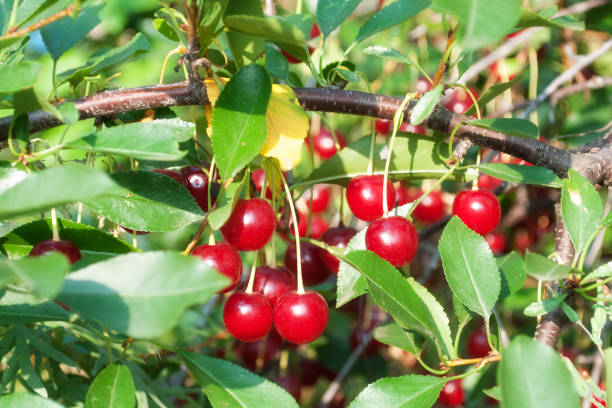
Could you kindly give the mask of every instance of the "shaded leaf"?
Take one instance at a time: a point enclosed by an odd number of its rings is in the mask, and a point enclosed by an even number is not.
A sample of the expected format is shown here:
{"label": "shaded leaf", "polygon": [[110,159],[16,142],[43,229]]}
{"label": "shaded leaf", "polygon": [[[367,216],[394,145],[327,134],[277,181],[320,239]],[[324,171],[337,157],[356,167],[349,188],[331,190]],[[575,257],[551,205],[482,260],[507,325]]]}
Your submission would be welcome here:
{"label": "shaded leaf", "polygon": [[[509,89],[520,80],[520,76],[517,75],[515,78],[509,81],[493,85],[486,90],[477,100],[478,106],[482,108],[495,98],[500,95],[508,89]],[[476,112],[476,106],[473,105],[463,114],[467,116],[473,116]]]}
{"label": "shaded leaf", "polygon": [[316,13],[316,19],[320,27],[322,34],[326,37],[340,25],[355,9],[359,4],[361,0],[320,0],[317,2]]}
{"label": "shaded leaf", "polygon": [[369,46],[363,50],[363,54],[377,56],[383,58],[388,58],[395,61],[402,63],[415,68],[418,68],[418,64],[414,62],[400,52],[394,49],[378,45]]}
{"label": "shaded leaf", "polygon": [[0,259],[0,280],[5,281],[6,276],[13,276],[7,281],[13,283],[17,282],[24,285],[39,299],[45,299],[54,297],[59,291],[62,284],[63,277],[69,268],[69,262],[65,255],[57,253],[51,253],[41,257],[29,257],[14,261],[12,260]]}
{"label": "shaded leaf", "polygon": [[442,92],[443,88],[444,87],[440,84],[423,94],[411,111],[410,116],[410,123],[416,126],[421,124],[431,113],[440,99]]}
{"label": "shaded leaf", "polygon": [[561,180],[552,170],[538,166],[534,166],[514,164],[498,163],[484,163],[478,165],[478,169],[482,172],[491,176],[510,182],[525,184],[533,184],[557,188],[561,188]]}
{"label": "shaded leaf", "polygon": [[496,259],[497,266],[499,267],[501,280],[500,300],[516,292],[521,289],[526,278],[526,272],[523,260],[521,256],[515,252],[512,252]]}
{"label": "shaded leaf", "polygon": [[537,13],[523,8],[521,11],[520,18],[517,24],[517,27],[524,28],[540,26],[541,27],[546,27],[577,30],[585,30],[584,22],[580,22],[570,15],[551,19],[547,16],[543,15],[543,10]]}
{"label": "shaded leaf", "polygon": [[17,63],[0,67],[0,96],[12,94],[25,89],[30,88],[34,85],[38,78],[43,67],[43,65],[37,62],[29,61],[22,61]]}
{"label": "shaded leaf", "polygon": [[397,347],[410,352],[416,355],[420,354],[423,341],[417,338],[415,334],[405,330],[396,323],[391,322],[375,328],[374,331],[374,338],[378,341],[385,344]]}
{"label": "shaded leaf", "polygon": [[228,219],[245,186],[247,179],[246,177],[242,177],[241,179],[233,182],[225,189],[221,198],[217,200],[217,207],[209,216],[209,225],[214,230],[218,230]]}
{"label": "shaded leaf", "polygon": [[487,118],[483,119],[470,121],[468,124],[496,131],[503,133],[520,137],[533,138],[538,138],[539,130],[537,126],[528,120],[515,118]]}
{"label": "shaded leaf", "polygon": [[534,302],[528,305],[524,310],[524,314],[528,316],[538,316],[552,311],[556,309],[565,299],[568,295],[561,295],[538,302]]}
{"label": "shaded leaf", "polygon": [[43,398],[34,394],[23,392],[19,392],[10,394],[0,397],[0,406],[7,408],[21,408],[25,407],[48,408],[63,408],[63,405],[49,399]]}
{"label": "shaded leaf", "polygon": [[539,254],[531,252],[528,249],[525,254],[525,268],[528,275],[536,279],[544,281],[557,280],[572,272],[572,268],[568,266],[559,264],[554,261],[553,260]]}
{"label": "shaded leaf", "polygon": [[49,321],[68,321],[69,315],[63,308],[50,301],[39,303],[30,295],[18,293],[11,291],[6,291],[0,299],[0,324],[4,325],[21,324]]}

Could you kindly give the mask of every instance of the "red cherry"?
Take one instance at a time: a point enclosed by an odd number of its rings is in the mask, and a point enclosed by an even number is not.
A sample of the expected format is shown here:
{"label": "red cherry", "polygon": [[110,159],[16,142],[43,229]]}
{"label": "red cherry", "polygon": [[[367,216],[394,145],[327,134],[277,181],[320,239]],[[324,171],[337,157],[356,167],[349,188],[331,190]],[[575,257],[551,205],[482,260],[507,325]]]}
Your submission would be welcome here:
{"label": "red cherry", "polygon": [[274,309],[274,325],[281,336],[288,341],[297,344],[310,343],[319,337],[324,331],[328,323],[329,313],[327,304],[324,298],[317,292],[308,290],[304,294],[300,294],[296,291],[287,292],[279,297]]}
{"label": "red cherry", "polygon": [[440,393],[438,401],[442,404],[448,407],[455,407],[463,404],[465,400],[465,395],[463,390],[461,386],[461,379],[455,379],[447,382],[444,386]]}
{"label": "red cherry", "polygon": [[524,252],[532,246],[534,242],[534,238],[528,229],[522,227],[517,229],[516,229],[514,237],[514,246],[520,253]]}
{"label": "red cherry", "polygon": [[440,193],[436,191],[432,191],[431,193],[424,197],[414,210],[413,215],[416,220],[425,223],[433,223],[441,219],[445,214],[445,205]]}
{"label": "red cherry", "polygon": [[[336,147],[334,139],[331,133],[328,129],[322,127],[318,134],[311,136],[313,137],[312,141],[315,152],[323,159],[328,159],[334,155],[338,151]],[[338,131],[336,131],[335,133],[341,150],[346,144],[343,135]]]}
{"label": "red cherry", "polygon": [[422,194],[421,190],[417,188],[413,187],[406,187],[402,182],[396,190],[397,201],[400,206],[414,201],[419,198]]}
{"label": "red cherry", "polygon": [[[317,37],[322,34],[321,33],[319,28],[317,24],[315,23],[312,27],[310,33],[310,39],[312,39]],[[288,62],[294,64],[301,63],[302,61],[294,57],[286,52],[281,50],[281,53],[287,58]],[[310,56],[314,52],[315,48],[310,46],[309,45],[308,49]]]}
{"label": "red cherry", "polygon": [[319,26],[315,23],[314,22],[310,32],[310,39],[313,39],[321,35],[321,32]]}
{"label": "red cherry", "polygon": [[228,243],[238,250],[245,251],[257,250],[263,247],[272,237],[275,229],[276,221],[276,217],[274,211],[268,202],[260,198],[254,198],[250,199],[240,199],[236,205],[230,217],[220,229],[222,235]]}
{"label": "red cherry", "polygon": [[409,123],[405,122],[403,122],[400,126],[399,131],[404,132],[409,132],[424,135],[426,134],[426,129],[420,126],[415,126]]}
{"label": "red cherry", "polygon": [[266,266],[259,266],[256,270],[253,289],[256,292],[262,294],[269,302],[273,308],[279,296],[288,291],[296,289],[296,282],[294,273],[286,267],[280,266],[276,267]]}
{"label": "red cherry", "polygon": [[[260,194],[263,187],[264,182],[265,178],[265,171],[262,169],[255,169],[251,174],[251,178],[255,187],[256,191]],[[272,192],[269,186],[269,179],[267,183],[265,197],[271,200],[272,198]]]}
{"label": "red cherry", "polygon": [[240,356],[244,366],[255,372],[258,367],[258,358],[261,358],[260,366],[264,367],[273,359],[274,359],[281,347],[283,340],[274,328],[272,328],[265,339],[254,342],[237,342],[234,347],[234,351]]}
{"label": "red cherry", "polygon": [[[473,101],[467,92],[462,88],[457,88],[451,93],[445,97],[444,105],[447,109],[457,113],[463,113],[473,105]],[[469,88],[475,98],[478,99],[478,94],[475,89]]]}
{"label": "red cherry", "polygon": [[[340,248],[345,248],[350,240],[357,232],[355,229],[348,227],[340,226],[338,227],[330,228],[322,235],[321,240],[328,245]],[[319,247],[319,257],[326,269],[330,272],[336,274],[338,273],[339,265],[339,260],[327,251]]]}
{"label": "red cherry", "polygon": [[185,180],[182,174],[179,172],[175,170],[165,169],[153,169],[152,172],[155,172],[159,174],[165,175],[172,178],[180,184],[185,185]]}
{"label": "red cherry", "polygon": [[365,240],[367,249],[372,251],[395,266],[400,267],[410,262],[416,253],[418,248],[418,234],[413,224],[404,218],[399,216],[393,216],[391,217],[378,219],[370,224],[366,231]]}
{"label": "red cherry", "polygon": [[[315,245],[305,242],[300,242],[301,255],[302,275],[304,284],[307,286],[314,286],[323,283],[330,275],[329,271],[324,266],[319,257],[319,250]],[[286,266],[295,274],[297,274],[297,255],[295,242],[292,242],[286,250],[284,260]]]}
{"label": "red cherry", "polygon": [[238,285],[242,275],[242,262],[239,254],[233,247],[226,243],[222,242],[214,245],[200,245],[193,250],[192,254],[199,257],[207,264],[231,279],[231,283],[225,288],[217,293],[225,293],[230,291]]}
{"label": "red cherry", "polygon": [[376,119],[375,124],[375,129],[379,134],[383,135],[387,135],[390,133],[392,126],[393,121],[386,119]]}
{"label": "red cherry", "polygon": [[[322,235],[329,227],[329,225],[325,219],[319,215],[311,215],[311,221],[309,237],[316,239],[319,239]],[[303,214],[299,211],[297,212],[298,220],[298,232],[300,237],[305,237],[307,230],[308,216]],[[289,223],[289,231],[291,239],[281,235],[286,241],[291,242],[294,240],[294,232],[293,223],[292,219]]]}
{"label": "red cherry", "polygon": [[415,85],[415,88],[417,92],[421,92],[422,93],[428,91],[432,89],[432,85],[430,81],[423,77],[420,77],[417,81]]}
{"label": "red cherry", "polygon": [[478,187],[482,189],[485,189],[491,191],[493,191],[504,181],[502,180],[494,177],[487,174],[483,174],[479,177],[478,182]]}
{"label": "red cherry", "polygon": [[507,241],[506,237],[504,233],[500,231],[494,231],[485,235],[485,239],[489,245],[494,255],[500,255],[504,253],[506,249]]}
{"label": "red cherry", "polygon": [[331,193],[329,187],[322,185],[318,184],[313,186],[312,191],[312,198],[311,195],[311,188],[309,188],[305,191],[303,196],[307,206],[313,213],[317,213],[324,212],[328,207],[330,203],[331,199]]}
{"label": "red cherry", "polygon": [[457,194],[454,200],[452,209],[453,214],[458,216],[468,227],[479,234],[483,235],[494,230],[499,224],[501,217],[501,208],[498,200],[494,194],[488,190],[463,190]]}
{"label": "red cherry", "polygon": [[71,264],[73,264],[82,258],[81,253],[79,249],[75,244],[70,241],[66,240],[62,240],[56,241],[51,239],[40,242],[36,245],[32,249],[29,254],[31,256],[41,256],[46,254],[50,252],[58,252],[66,256]]}
{"label": "red cherry", "polygon": [[[204,212],[207,212],[209,208],[208,203],[208,193],[209,177],[200,167],[194,166],[190,166],[181,168],[181,172],[184,178],[186,187]],[[211,186],[211,206],[214,201],[218,192],[218,188],[214,182]]]}
{"label": "red cherry", "polygon": [[270,331],[273,322],[272,317],[272,307],[263,295],[256,293],[249,294],[236,292],[232,294],[227,300],[223,309],[223,319],[226,327],[232,336],[241,341],[250,342],[260,340]]}
{"label": "red cherry", "polygon": [[485,329],[481,327],[472,332],[468,339],[467,346],[468,352],[471,357],[476,358],[486,357],[491,350],[487,340]]}
{"label": "red cherry", "polygon": [[275,383],[284,389],[293,396],[296,401],[299,402],[301,397],[301,383],[299,379],[295,376],[289,374],[282,376],[278,377],[273,380]]}
{"label": "red cherry", "polygon": [[[383,195],[383,175],[362,175],[351,179],[346,190],[346,197],[348,206],[357,218],[367,221],[375,220],[383,215],[383,205],[382,201]],[[387,195],[386,197],[389,210],[393,207],[395,200],[395,190],[391,181],[387,178]]]}

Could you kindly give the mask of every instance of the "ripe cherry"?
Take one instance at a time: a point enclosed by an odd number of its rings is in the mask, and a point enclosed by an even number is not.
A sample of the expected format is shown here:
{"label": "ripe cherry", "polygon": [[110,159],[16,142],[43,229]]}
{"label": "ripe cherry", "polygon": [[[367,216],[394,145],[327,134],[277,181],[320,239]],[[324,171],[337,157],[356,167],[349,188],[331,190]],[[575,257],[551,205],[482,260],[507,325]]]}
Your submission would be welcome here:
{"label": "ripe cherry", "polygon": [[232,336],[241,341],[250,342],[262,339],[270,330],[273,324],[272,313],[272,307],[263,295],[256,293],[243,293],[235,292],[226,301],[223,311],[223,319],[226,327]]}
{"label": "ripe cherry", "polygon": [[426,129],[420,126],[415,126],[409,123],[405,122],[403,122],[400,126],[399,131],[404,132],[409,132],[424,135],[426,134]]}
{"label": "ripe cherry", "polygon": [[[300,242],[302,273],[303,281],[306,286],[313,286],[323,283],[330,275],[329,271],[324,266],[319,257],[319,251],[317,246],[306,242]],[[286,250],[284,260],[286,268],[287,267],[295,274],[297,274],[297,260],[296,245],[293,241]]]}
{"label": "ripe cherry", "polygon": [[[340,248],[345,248],[350,240],[357,232],[355,229],[348,227],[340,226],[338,227],[330,228],[322,235],[321,240],[328,245]],[[326,269],[330,272],[336,274],[338,273],[339,265],[339,260],[327,251],[319,247],[319,257]]]}
{"label": "ripe cherry", "polygon": [[448,407],[455,407],[463,404],[465,400],[465,395],[463,390],[461,386],[461,379],[455,379],[447,382],[442,389],[440,393],[438,401],[442,404]]}
{"label": "ripe cherry", "polygon": [[239,254],[233,247],[226,243],[222,242],[214,245],[200,245],[193,250],[192,254],[199,257],[207,264],[231,279],[231,283],[225,288],[217,293],[226,293],[236,287],[240,280],[242,275],[242,262]]}
{"label": "ripe cherry", "polygon": [[485,239],[489,245],[494,255],[498,256],[499,255],[504,254],[506,249],[507,241],[505,234],[498,230],[489,233],[485,235]]}
{"label": "ripe cherry", "polygon": [[494,230],[498,225],[501,218],[501,208],[498,200],[494,194],[488,190],[463,190],[456,195],[453,204],[453,214],[458,216],[468,227],[479,234],[483,235]]}
{"label": "ripe cherry", "polygon": [[[209,177],[199,166],[189,166],[181,168],[181,172],[184,178],[186,187],[204,212],[207,212],[209,208],[208,203],[208,193]],[[215,200],[218,189],[217,185],[214,182],[211,186],[211,205]]]}
{"label": "ripe cherry", "polygon": [[[445,214],[445,205],[440,193],[436,191],[432,191],[431,193],[424,197],[414,210],[413,215],[416,220],[425,223],[433,223],[441,219]],[[417,199],[424,193],[419,191]]]}
{"label": "ripe cherry", "polygon": [[468,353],[471,357],[476,358],[486,357],[490,353],[491,349],[488,342],[485,330],[483,327],[479,327],[471,333],[468,339],[467,344]]}
{"label": "ripe cherry", "polygon": [[167,169],[153,169],[152,172],[155,172],[159,174],[165,175],[172,178],[180,184],[185,185],[185,180],[182,174],[179,172],[175,170]]}
{"label": "ripe cherry", "polygon": [[73,242],[67,240],[63,240],[55,241],[50,239],[41,242],[36,245],[32,249],[29,254],[31,256],[41,256],[48,253],[53,252],[58,252],[66,256],[71,264],[73,264],[81,259],[82,255],[79,249]]}
{"label": "ripe cherry", "polygon": [[289,291],[279,297],[274,309],[274,325],[281,336],[288,341],[297,344],[310,343],[319,337],[324,331],[327,325],[329,316],[328,306],[325,300],[318,292],[307,290],[305,293],[301,294],[296,291]]}
{"label": "ripe cherry", "polygon": [[274,211],[268,202],[260,198],[254,198],[250,199],[240,199],[236,205],[230,217],[220,229],[222,235],[228,243],[238,250],[245,251],[257,250],[263,247],[272,237],[275,229],[276,221],[276,217]]}
{"label": "ripe cherry", "polygon": [[418,248],[418,234],[413,224],[401,216],[393,216],[391,217],[378,219],[370,224],[366,231],[365,240],[367,249],[372,251],[395,266],[400,267],[410,262],[416,253]]}
{"label": "ripe cherry", "polygon": [[283,340],[274,328],[272,328],[266,337],[267,338],[254,342],[237,342],[234,347],[234,351],[239,355],[243,363],[243,365],[253,371],[257,370],[258,366],[258,359],[262,359],[259,363],[260,367],[264,367],[273,359],[274,359],[281,347]]}
{"label": "ripe cherry", "polygon": [[385,136],[389,134],[391,130],[393,122],[391,120],[385,119],[376,119],[375,124],[375,130],[380,134]]}
{"label": "ripe cherry", "polygon": [[[326,128],[322,127],[317,134],[312,136],[312,140],[314,151],[323,159],[328,159],[334,155],[338,150],[331,132]],[[343,135],[337,130],[335,133],[339,145],[341,149],[346,145]]]}
{"label": "ripe cherry", "polygon": [[[458,113],[463,113],[470,108],[474,104],[470,96],[465,90],[461,88],[457,88],[445,98],[444,106],[449,110]],[[478,99],[478,94],[474,88],[469,88],[475,98]]]}
{"label": "ripe cherry", "polygon": [[415,187],[407,187],[401,182],[399,186],[396,190],[397,202],[400,206],[414,201],[419,198],[422,194],[421,190]]}
{"label": "ripe cherry", "polygon": [[[265,180],[265,171],[262,169],[255,169],[251,174],[251,178],[255,187],[256,191],[260,194]],[[266,183],[266,188],[265,197],[272,200],[272,192],[269,187],[269,183]]]}
{"label": "ripe cherry", "polygon": [[[309,188],[305,191],[303,196],[307,206],[313,213],[317,213],[324,212],[329,206],[331,199],[331,193],[329,187],[321,184],[313,185],[313,189]],[[311,194],[311,189],[312,191],[312,197]]]}
{"label": "ripe cherry", "polygon": [[[367,221],[375,220],[383,215],[383,175],[362,175],[351,179],[346,190],[346,197],[348,206],[357,218]],[[393,207],[395,200],[395,190],[391,181],[387,178],[387,186],[386,197],[389,210]]]}
{"label": "ripe cherry", "polygon": [[253,291],[261,294],[267,299],[273,308],[276,303],[277,299],[286,292],[291,290],[295,290],[296,286],[296,281],[294,273],[286,267],[280,266],[276,267],[268,266],[261,266],[257,267],[254,280]]}
{"label": "ripe cherry", "polygon": [[[312,27],[310,33],[310,39],[313,39],[317,37],[321,34],[320,30],[317,24],[315,23]],[[294,57],[288,53],[284,51],[280,52],[285,56],[289,63],[295,64],[299,63],[303,62],[302,61]],[[311,55],[314,51],[314,47],[308,46],[308,50]]]}
{"label": "ripe cherry", "polygon": [[534,238],[530,231],[527,228],[521,227],[516,229],[513,239],[513,247],[522,253],[524,252],[532,246],[534,242]]}
{"label": "ripe cherry", "polygon": [[[317,214],[313,214],[311,218],[310,230],[308,236],[315,239],[319,239],[325,231],[329,228],[329,224],[324,218]],[[298,218],[298,232],[300,237],[306,237],[308,221],[308,216],[303,214],[298,210],[297,214]],[[294,238],[294,233],[293,222],[292,219],[289,223],[289,231],[291,239],[283,235],[281,235],[285,240],[291,242]]]}

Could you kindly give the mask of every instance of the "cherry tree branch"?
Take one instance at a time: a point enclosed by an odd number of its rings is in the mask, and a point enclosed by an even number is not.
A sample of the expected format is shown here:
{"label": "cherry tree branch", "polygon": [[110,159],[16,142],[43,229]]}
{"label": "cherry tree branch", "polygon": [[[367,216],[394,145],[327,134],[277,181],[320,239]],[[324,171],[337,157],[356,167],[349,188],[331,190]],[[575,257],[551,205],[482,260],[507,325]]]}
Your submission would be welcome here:
{"label": "cherry tree branch", "polygon": [[24,36],[41,28],[65,17],[69,16],[73,13],[75,9],[75,5],[73,4],[66,8],[42,20],[22,29],[16,30],[14,26],[5,34],[0,37],[0,41],[7,39],[14,38],[18,38]]}

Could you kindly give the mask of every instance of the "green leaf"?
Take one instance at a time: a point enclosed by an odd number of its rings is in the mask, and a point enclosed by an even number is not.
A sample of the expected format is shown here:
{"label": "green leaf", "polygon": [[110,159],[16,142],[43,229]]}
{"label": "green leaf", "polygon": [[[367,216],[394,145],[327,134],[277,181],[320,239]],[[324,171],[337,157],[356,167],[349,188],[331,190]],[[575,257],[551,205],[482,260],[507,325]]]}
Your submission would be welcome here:
{"label": "green leaf", "polygon": [[203,213],[187,189],[171,178],[154,172],[144,171],[127,171],[112,174],[112,179],[121,187],[110,194],[105,194],[83,201],[88,207],[110,220],[124,227],[140,231],[172,231],[183,227],[203,217]]}
{"label": "green leaf", "polygon": [[[561,308],[568,318],[572,323],[576,323],[580,322],[580,318],[575,310],[570,307],[567,303],[561,303]],[[590,337],[590,333],[587,332],[587,333]]]}
{"label": "green leaf", "polygon": [[285,390],[273,383],[248,371],[241,367],[226,361],[194,353],[178,350],[177,352],[203,389],[213,407],[236,408],[256,408],[269,407],[298,408],[297,403]]}
{"label": "green leaf", "polygon": [[[359,296],[367,292],[368,286],[366,279],[357,269],[348,263],[340,259],[337,279],[336,302],[336,308],[340,307]],[[352,251],[361,250],[366,250],[365,239],[365,235],[366,229],[363,229],[353,236],[349,241],[344,251],[345,256]]]}
{"label": "green leaf", "polygon": [[124,365],[111,364],[101,371],[93,381],[86,395],[86,408],[133,408],[135,404],[135,388],[133,379],[130,370]]}
{"label": "green leaf", "polygon": [[374,330],[374,338],[382,343],[400,348],[416,355],[420,354],[423,343],[422,339],[417,339],[414,333],[405,330],[396,323],[391,322],[381,326],[376,327]]}
{"label": "green leaf", "polygon": [[501,288],[501,278],[490,248],[484,238],[467,227],[458,217],[454,216],[445,227],[439,242],[439,248],[445,275],[451,289],[461,302],[471,310],[487,319],[490,315],[494,306],[498,299]]}
{"label": "green leaf", "polygon": [[517,164],[495,163],[482,163],[477,168],[482,172],[489,175],[509,182],[513,182],[521,184],[532,184],[558,188],[562,187],[561,180],[553,171],[543,167],[537,166],[521,165]]}
{"label": "green leaf", "polygon": [[[248,36],[229,30],[226,34],[232,56],[237,67],[240,68],[256,60],[265,51],[264,47],[265,43],[263,39],[258,37]],[[225,12],[225,18],[232,15],[246,15],[263,17],[262,3],[258,0],[242,0],[236,1],[221,2],[227,4]]]}
{"label": "green leaf", "polygon": [[217,100],[213,111],[212,128],[212,143],[213,149],[221,177],[225,180],[235,175],[256,156],[264,144],[267,137],[266,112],[271,92],[271,81],[264,68],[256,64],[251,64],[236,73],[221,92]]}
{"label": "green leaf", "polygon": [[[515,78],[507,82],[497,84],[493,85],[486,90],[480,97],[477,101],[478,105],[481,109],[491,101],[511,87],[520,80],[520,75],[517,75]],[[475,105],[473,105],[463,114],[467,116],[471,116],[476,113],[476,109]]]}
{"label": "green leaf", "polygon": [[43,383],[37,371],[33,366],[33,362],[30,358],[30,353],[29,348],[26,343],[25,334],[26,329],[22,326],[18,326],[16,329],[16,343],[14,352],[16,357],[17,363],[19,366],[21,377],[30,388],[39,395],[43,397],[48,397],[48,392]]}
{"label": "green leaf", "polygon": [[345,257],[358,267],[362,274],[366,276],[368,282],[369,290],[377,304],[394,318],[399,325],[406,329],[415,331],[434,341],[443,358],[454,358],[454,353],[448,318],[442,307],[431,293],[412,278],[405,279],[395,267],[372,252],[360,250],[348,253]]}
{"label": "green leaf", "polygon": [[289,71],[288,62],[285,56],[279,51],[270,43],[266,42],[266,49],[265,58],[266,68],[269,73],[274,77],[280,80],[284,81],[288,80]]}
{"label": "green leaf", "polygon": [[44,355],[49,358],[53,359],[58,362],[74,367],[78,367],[78,365],[70,358],[60,351],[55,348],[50,344],[51,340],[48,336],[42,340],[35,335],[30,331],[26,329],[23,333],[27,339],[30,346],[38,350]]}
{"label": "green leaf", "polygon": [[88,7],[84,7],[76,18],[65,17],[41,28],[40,32],[44,44],[53,59],[57,61],[64,53],[84,37],[95,27],[101,22],[98,13],[105,5],[101,4]]}
{"label": "green leaf", "polygon": [[326,37],[340,25],[355,9],[359,4],[361,0],[320,0],[317,2],[316,13],[316,19],[319,25],[322,34]]}
{"label": "green leaf", "polygon": [[412,375],[406,375],[404,376],[389,378],[383,378],[369,385],[357,396],[349,406],[349,408],[368,408],[378,406],[388,408],[429,408],[435,403],[447,379],[443,377]]}
{"label": "green leaf", "polygon": [[523,313],[528,316],[539,316],[557,309],[567,296],[568,295],[561,295],[538,302],[534,302],[528,305],[525,309]]}
{"label": "green leaf", "polygon": [[146,122],[129,123],[104,129],[67,143],[65,147],[86,151],[113,154],[118,154],[143,160],[160,161],[178,161],[188,153],[179,149],[179,143],[188,140],[192,137],[195,127],[192,123],[176,119],[163,119]]}
{"label": "green leaf", "polygon": [[571,168],[568,173],[569,178],[563,180],[562,194],[561,198],[562,212],[563,220],[566,226],[577,253],[585,249],[592,234],[596,232],[602,220],[604,213],[602,202],[600,196],[588,180]]}
{"label": "green leaf", "polygon": [[217,207],[209,216],[209,225],[214,230],[218,230],[228,219],[245,186],[247,179],[246,177],[242,177],[241,179],[233,182],[225,189],[221,198],[217,200]]}
{"label": "green leaf", "polygon": [[[208,3],[203,11],[205,13],[198,27],[198,38],[203,49],[209,48],[207,46],[211,41],[213,35],[216,30],[223,15],[224,10],[227,5],[227,1],[221,0],[217,0],[211,3]],[[175,10],[171,8],[167,8],[168,12],[174,12]]]}
{"label": "green leaf", "polygon": [[525,268],[528,275],[536,279],[544,281],[558,280],[571,273],[573,269],[568,266],[559,264],[554,261],[553,260],[539,254],[531,252],[528,249],[525,254]]}
{"label": "green leaf", "polygon": [[117,186],[107,174],[93,168],[74,164],[68,164],[47,169],[30,175],[0,195],[0,219],[28,213],[45,210],[56,206],[89,199],[101,194],[117,190]]}
{"label": "green leaf", "polygon": [[600,266],[592,272],[585,276],[582,280],[582,282],[593,281],[600,279],[604,279],[612,276],[612,262],[610,262]]}
{"label": "green leaf", "polygon": [[[603,302],[598,302],[592,305],[594,311],[593,316],[590,320],[591,328],[591,337],[597,345],[602,346],[602,336],[603,330],[605,326],[609,319],[609,313],[610,311],[609,306],[605,306]],[[597,287],[597,297],[602,298],[604,297],[603,291],[603,287]]]}
{"label": "green leaf", "polygon": [[416,126],[421,124],[431,113],[440,99],[443,88],[441,84],[423,94],[416,104],[412,110],[410,114],[410,123]]}
{"label": "green leaf", "polygon": [[179,41],[179,37],[177,33],[171,25],[165,20],[161,18],[155,18],[152,22],[156,30],[161,34],[168,39],[172,41]]}
{"label": "green leaf", "polygon": [[584,30],[585,26],[584,23],[577,20],[571,15],[550,19],[546,16],[542,15],[542,11],[537,13],[526,9],[521,9],[521,13],[520,18],[516,26],[520,28],[537,27],[535,26],[565,29],[578,30]]}
{"label": "green leaf", "polygon": [[396,1],[381,9],[368,19],[361,27],[354,42],[360,41],[370,36],[400,23],[414,16],[421,11],[426,8],[431,4],[431,0],[415,0],[411,1]]}
{"label": "green leaf", "polygon": [[579,406],[579,397],[573,385],[571,375],[562,361],[558,353],[552,348],[544,345],[524,336],[517,336],[502,352],[502,358],[498,368],[498,376],[502,399],[502,406],[509,408],[537,407],[542,408],[574,408]]}
{"label": "green leaf", "polygon": [[174,326],[185,309],[194,304],[204,302],[217,291],[223,288],[229,283],[228,278],[220,274],[198,258],[171,252],[148,252],[121,255],[108,260],[93,264],[67,276],[63,287],[57,299],[75,311],[90,316],[109,328],[134,337],[154,337],[162,334]]}
{"label": "green leaf", "polygon": [[[430,137],[412,134],[408,136],[398,134],[395,140],[389,171],[389,175],[393,180],[406,179],[435,179],[447,174],[449,168],[436,152],[449,150],[447,145]],[[353,178],[359,175],[368,174],[368,161],[371,136],[364,136],[343,149],[314,169],[304,181],[294,184],[298,186],[302,184],[329,183],[345,185]],[[385,167],[386,145],[377,145],[375,148],[373,165],[374,173],[382,175]],[[464,173],[456,170],[449,179],[459,181],[464,180]]]}
{"label": "green leaf", "polygon": [[434,6],[439,10],[454,15],[459,20],[459,44],[463,50],[475,50],[500,40],[514,28],[520,17],[521,0],[433,0]]}
{"label": "green leaf", "polygon": [[10,394],[0,397],[0,405],[4,408],[22,408],[26,407],[47,408],[63,408],[64,406],[56,402],[49,399],[43,398],[37,395],[25,392],[18,392],[16,393]]}
{"label": "green leaf", "polygon": [[38,299],[53,298],[59,291],[61,287],[64,274],[69,270],[69,261],[64,255],[57,253],[53,253],[40,257],[29,257],[14,261],[4,259],[0,259],[0,277],[13,275],[12,281],[23,283]]}
{"label": "green leaf", "polygon": [[0,299],[0,324],[5,325],[33,323],[37,322],[52,321],[68,321],[69,317],[68,313],[61,307],[50,301],[37,304],[35,299],[30,295],[10,291],[6,291]]}
{"label": "green leaf", "polygon": [[512,252],[496,259],[497,266],[499,267],[501,280],[500,300],[510,295],[515,293],[522,288],[526,277],[526,272],[523,260],[521,256],[515,252]]}
{"label": "green leaf", "polygon": [[382,58],[387,58],[407,65],[418,69],[419,68],[418,64],[414,62],[400,52],[394,49],[378,45],[366,47],[363,51],[364,54],[376,56]]}
{"label": "green leaf", "polygon": [[8,95],[33,87],[38,78],[43,67],[43,65],[39,63],[31,61],[22,61],[20,62],[0,67],[0,96]]}
{"label": "green leaf", "polygon": [[538,137],[539,133],[538,127],[528,120],[515,118],[485,118],[487,119],[475,120],[470,121],[469,124],[479,127],[484,128],[519,137],[534,138],[534,139]]}
{"label": "green leaf", "polygon": [[488,396],[498,401],[502,401],[501,390],[499,386],[494,386],[494,387],[487,389],[483,390],[483,393]]}

